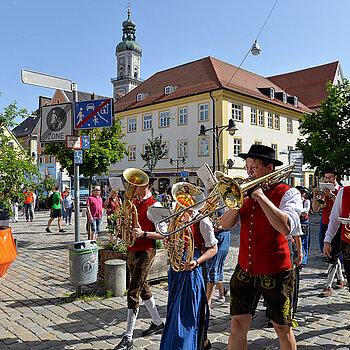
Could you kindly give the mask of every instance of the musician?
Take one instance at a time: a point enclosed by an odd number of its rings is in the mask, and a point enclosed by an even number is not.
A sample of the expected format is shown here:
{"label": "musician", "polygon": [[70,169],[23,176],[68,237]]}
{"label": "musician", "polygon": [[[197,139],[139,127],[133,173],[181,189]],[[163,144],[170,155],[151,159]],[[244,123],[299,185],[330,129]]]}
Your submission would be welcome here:
{"label": "musician", "polygon": [[[274,328],[278,336],[281,349],[296,349],[296,342],[291,327],[297,324],[292,318],[292,303],[294,276],[288,243],[286,238],[293,234],[300,225],[299,218],[302,207],[300,192],[283,183],[279,182],[270,185],[268,189],[264,190],[259,186],[249,189],[249,199],[247,195],[242,208],[238,210],[232,209],[224,213],[221,219],[223,229],[228,229],[241,222],[238,263],[230,282],[231,301],[230,305],[231,321],[231,328],[228,349],[245,349],[247,345],[247,334],[261,294],[266,301]],[[274,167],[284,164],[277,159],[273,149],[264,145],[252,145],[247,153],[242,153],[238,155],[245,160],[247,173],[253,180],[274,172]]]}
{"label": "musician", "polygon": [[[185,270],[176,272],[171,266],[170,268],[168,280],[168,298],[166,322],[164,330],[161,339],[160,350],[178,349],[195,350],[206,350],[211,348],[210,342],[207,338],[207,329],[209,318],[208,306],[207,302],[204,277],[204,273],[202,269],[203,263],[212,257],[217,253],[217,239],[215,238],[213,226],[209,218],[206,217],[191,226],[194,238],[194,245],[195,247],[193,260],[189,262],[185,262]],[[184,215],[184,222],[192,221],[200,217],[199,212],[188,209]]]}
{"label": "musician", "polygon": [[[158,207],[162,207],[161,203],[156,201],[151,194],[151,189],[156,179],[157,178],[149,176],[149,184],[142,186],[138,186],[135,192],[136,199],[133,202],[137,209],[138,219],[140,227],[133,228],[132,235],[136,237],[136,241],[132,247],[127,246],[127,263],[130,274],[130,282],[127,297],[128,310],[127,315],[127,327],[126,332],[121,341],[115,349],[120,350],[132,349],[133,345],[132,337],[134,328],[139,310],[139,297],[143,300],[146,307],[152,318],[151,326],[142,332],[142,336],[146,336],[154,333],[158,333],[162,331],[164,326],[156,307],[155,301],[147,281],[148,274],[156,253],[156,244],[155,239],[163,239],[164,237],[155,232],[155,221],[148,212],[148,208],[152,206]],[[165,232],[167,231],[166,224],[159,224],[158,229]]]}
{"label": "musician", "polygon": [[[341,227],[340,217],[345,218],[350,218],[350,186],[346,186],[340,189],[335,200],[331,213],[330,218],[329,224],[325,235],[324,244],[324,255],[331,257],[331,252],[333,248],[332,241],[337,234],[339,227]],[[341,234],[341,250],[343,258],[343,262],[348,283],[348,287],[350,288],[350,224],[343,224]]]}
{"label": "musician", "polygon": [[[319,297],[329,297],[332,293],[332,284],[336,273],[337,279],[335,289],[341,289],[345,284],[345,280],[343,276],[341,265],[339,258],[340,254],[341,229],[340,227],[332,240],[332,249],[330,255],[332,256],[327,256],[328,267],[326,283]],[[322,189],[326,195],[324,199],[326,203],[325,207],[322,210],[322,217],[320,225],[319,237],[321,252],[323,252],[323,243],[329,222],[329,218],[334,202],[336,196],[340,188],[340,186],[337,181],[339,173],[335,167],[328,166],[324,168],[324,182],[334,184],[334,192],[331,191],[327,188]],[[317,198],[315,189],[313,198],[312,207],[315,213],[320,209],[316,203]]]}

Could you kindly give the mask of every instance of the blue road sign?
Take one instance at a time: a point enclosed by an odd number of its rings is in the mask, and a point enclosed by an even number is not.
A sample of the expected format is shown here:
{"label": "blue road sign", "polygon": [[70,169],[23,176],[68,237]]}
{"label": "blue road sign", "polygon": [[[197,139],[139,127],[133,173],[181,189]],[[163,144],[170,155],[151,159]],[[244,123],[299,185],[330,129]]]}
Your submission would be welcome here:
{"label": "blue road sign", "polygon": [[113,126],[113,99],[108,99],[104,100],[96,100],[75,102],[74,105],[75,116],[74,117],[74,123],[75,129],[87,129],[109,127]]}
{"label": "blue road sign", "polygon": [[188,176],[188,172],[186,171],[181,171],[181,177],[187,177]]}
{"label": "blue road sign", "polygon": [[82,136],[82,149],[90,149],[90,136]]}
{"label": "blue road sign", "polygon": [[83,151],[81,150],[74,150],[74,163],[77,164],[82,164],[83,162]]}

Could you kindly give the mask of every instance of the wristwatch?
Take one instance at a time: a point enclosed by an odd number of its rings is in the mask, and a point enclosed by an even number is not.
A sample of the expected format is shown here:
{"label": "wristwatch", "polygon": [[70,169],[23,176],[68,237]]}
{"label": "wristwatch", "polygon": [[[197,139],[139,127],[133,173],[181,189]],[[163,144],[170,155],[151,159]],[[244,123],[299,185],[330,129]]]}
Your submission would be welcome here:
{"label": "wristwatch", "polygon": [[196,267],[199,267],[200,265],[201,264],[197,261],[199,260],[196,260]]}
{"label": "wristwatch", "polygon": [[146,231],[144,231],[143,236],[145,239],[147,236],[148,232]]}

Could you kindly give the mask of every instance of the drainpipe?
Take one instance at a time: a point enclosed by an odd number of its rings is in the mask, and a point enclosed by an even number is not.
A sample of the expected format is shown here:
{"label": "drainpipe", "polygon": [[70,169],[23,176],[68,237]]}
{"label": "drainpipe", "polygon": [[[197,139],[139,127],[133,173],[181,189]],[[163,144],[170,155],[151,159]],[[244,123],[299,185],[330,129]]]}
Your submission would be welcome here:
{"label": "drainpipe", "polygon": [[213,103],[213,138],[213,150],[212,148],[213,156],[213,163],[212,168],[214,173],[216,169],[215,162],[216,164],[215,152],[216,154],[216,140],[215,133],[216,129],[215,128],[216,124],[215,117],[215,100],[212,96],[212,91],[209,91],[210,98],[212,99]]}

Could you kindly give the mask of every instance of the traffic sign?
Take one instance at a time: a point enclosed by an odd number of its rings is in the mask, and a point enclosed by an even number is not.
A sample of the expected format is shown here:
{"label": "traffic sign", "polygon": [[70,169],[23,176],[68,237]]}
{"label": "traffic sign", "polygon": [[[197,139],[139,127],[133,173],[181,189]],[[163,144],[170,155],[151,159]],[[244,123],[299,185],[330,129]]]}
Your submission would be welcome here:
{"label": "traffic sign", "polygon": [[181,171],[180,175],[182,176],[180,177],[184,177],[183,178],[188,176],[188,172],[186,171]]}
{"label": "traffic sign", "polygon": [[74,150],[74,163],[77,164],[82,164],[83,162],[83,151],[81,150]]}
{"label": "traffic sign", "polygon": [[66,135],[72,134],[72,103],[66,103],[64,104],[51,105],[41,106],[41,121],[40,142],[45,143],[62,142],[66,142]]}
{"label": "traffic sign", "polygon": [[113,99],[107,99],[105,100],[95,100],[75,102],[74,106],[75,114],[75,129],[87,129],[107,127],[111,127],[113,124]]}
{"label": "traffic sign", "polygon": [[82,149],[82,137],[78,135],[66,135],[66,148],[71,149]]}
{"label": "traffic sign", "polygon": [[90,136],[82,136],[82,149],[90,149]]}

